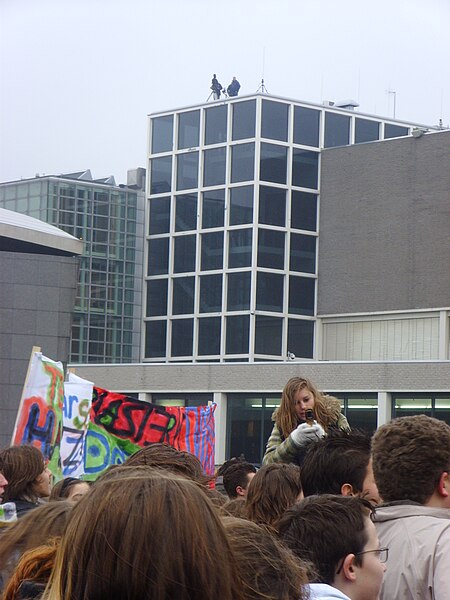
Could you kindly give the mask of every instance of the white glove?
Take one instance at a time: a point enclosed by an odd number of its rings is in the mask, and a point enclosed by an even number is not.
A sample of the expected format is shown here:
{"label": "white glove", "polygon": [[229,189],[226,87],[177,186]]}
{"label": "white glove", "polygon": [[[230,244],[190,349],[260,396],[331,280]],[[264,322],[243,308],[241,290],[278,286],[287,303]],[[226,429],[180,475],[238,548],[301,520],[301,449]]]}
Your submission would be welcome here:
{"label": "white glove", "polygon": [[306,423],[303,423],[297,426],[297,428],[290,434],[292,439],[296,445],[300,447],[305,445],[312,441],[316,441],[325,435],[325,432],[321,425],[314,421],[311,426]]}

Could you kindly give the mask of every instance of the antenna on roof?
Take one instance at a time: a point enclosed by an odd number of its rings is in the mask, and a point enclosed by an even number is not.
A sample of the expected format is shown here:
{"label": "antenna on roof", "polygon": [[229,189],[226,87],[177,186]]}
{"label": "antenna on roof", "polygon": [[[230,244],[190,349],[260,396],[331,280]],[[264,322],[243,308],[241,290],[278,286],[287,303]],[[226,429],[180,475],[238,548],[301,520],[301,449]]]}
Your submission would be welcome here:
{"label": "antenna on roof", "polygon": [[393,117],[395,120],[396,114],[396,91],[389,89],[387,91],[388,96],[389,95],[393,95]]}
{"label": "antenna on roof", "polygon": [[267,93],[268,94],[269,93],[265,85],[264,81],[265,61],[265,47],[263,47],[263,54],[262,73],[261,80],[260,84],[257,89],[257,92]]}

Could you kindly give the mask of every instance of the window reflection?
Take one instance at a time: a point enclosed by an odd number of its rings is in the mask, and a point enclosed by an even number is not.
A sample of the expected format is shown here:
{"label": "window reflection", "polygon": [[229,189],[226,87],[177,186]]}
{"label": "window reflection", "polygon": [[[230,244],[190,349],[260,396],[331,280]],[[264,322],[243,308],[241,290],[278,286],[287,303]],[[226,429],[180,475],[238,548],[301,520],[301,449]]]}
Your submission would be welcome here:
{"label": "window reflection", "polygon": [[232,103],[233,117],[232,140],[238,140],[255,137],[256,104],[256,100],[249,100],[251,101],[238,102]]}
{"label": "window reflection", "polygon": [[318,147],[319,145],[319,135],[320,111],[303,107],[295,106],[294,109],[294,143],[304,145]]}
{"label": "window reflection", "polygon": [[349,135],[350,117],[334,113],[327,112],[325,116],[325,140],[324,147],[335,147],[349,144]]}
{"label": "window reflection", "polygon": [[288,151],[287,147],[265,143],[261,143],[260,176],[261,180],[277,183],[285,184],[287,176],[287,157]]}
{"label": "window reflection", "polygon": [[173,147],[173,114],[152,119],[152,153],[157,153],[171,151]]}
{"label": "window reflection", "polygon": [[226,142],[227,138],[227,106],[226,105],[205,109],[205,145],[207,145]]}
{"label": "window reflection", "polygon": [[238,144],[231,147],[231,182],[236,183],[242,181],[250,181],[254,179],[254,156],[255,150],[254,143]]}
{"label": "window reflection", "polygon": [[280,318],[262,315],[256,315],[255,338],[255,354],[262,354],[280,356],[282,349],[282,331],[283,319]]}
{"label": "window reflection", "polygon": [[289,105],[283,103],[264,100],[262,102],[262,112],[261,137],[271,139],[282,141],[287,141],[288,137],[288,121]]}
{"label": "window reflection", "polygon": [[199,145],[199,127],[200,111],[197,110],[178,114],[178,149],[184,149],[196,147]]}

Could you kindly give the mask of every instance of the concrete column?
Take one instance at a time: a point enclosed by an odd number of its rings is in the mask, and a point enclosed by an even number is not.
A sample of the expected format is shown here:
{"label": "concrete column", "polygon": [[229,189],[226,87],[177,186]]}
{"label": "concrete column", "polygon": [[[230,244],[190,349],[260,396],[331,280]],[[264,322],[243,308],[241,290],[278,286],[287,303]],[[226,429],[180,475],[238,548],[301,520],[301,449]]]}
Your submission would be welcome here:
{"label": "concrete column", "polygon": [[222,464],[225,460],[226,431],[227,417],[227,395],[220,392],[214,392],[213,399],[217,406],[215,412],[215,464]]}
{"label": "concrete column", "polygon": [[392,398],[391,393],[387,392],[378,392],[378,412],[377,425],[378,427],[388,422],[392,419]]}
{"label": "concrete column", "polygon": [[441,310],[439,314],[439,354],[438,356],[439,360],[448,360],[449,356],[449,312],[445,310]]}

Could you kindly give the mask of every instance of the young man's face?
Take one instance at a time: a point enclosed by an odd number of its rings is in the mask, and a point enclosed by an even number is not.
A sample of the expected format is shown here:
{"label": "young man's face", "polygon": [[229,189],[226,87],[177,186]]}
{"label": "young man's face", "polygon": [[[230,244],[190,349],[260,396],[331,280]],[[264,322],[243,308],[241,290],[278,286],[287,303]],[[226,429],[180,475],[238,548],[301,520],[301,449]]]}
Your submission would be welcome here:
{"label": "young man's face", "polygon": [[248,472],[246,476],[247,480],[247,483],[245,487],[237,486],[236,491],[236,492],[238,496],[247,497],[248,487],[251,481],[255,475],[256,474],[252,472]]}
{"label": "young man's face", "polygon": [[360,557],[362,561],[360,566],[355,567],[357,571],[357,578],[355,582],[355,593],[351,598],[357,600],[378,600],[385,571],[386,571],[386,564],[381,563],[379,555],[376,551],[380,548],[380,545],[375,526],[368,516],[366,519],[366,532],[368,536],[368,541],[363,550],[364,553]]}
{"label": "young man's face", "polygon": [[364,498],[373,504],[380,504],[382,500],[381,500],[375,480],[372,465],[372,459],[370,459],[366,471],[366,475],[363,482],[362,489],[360,496]]}

